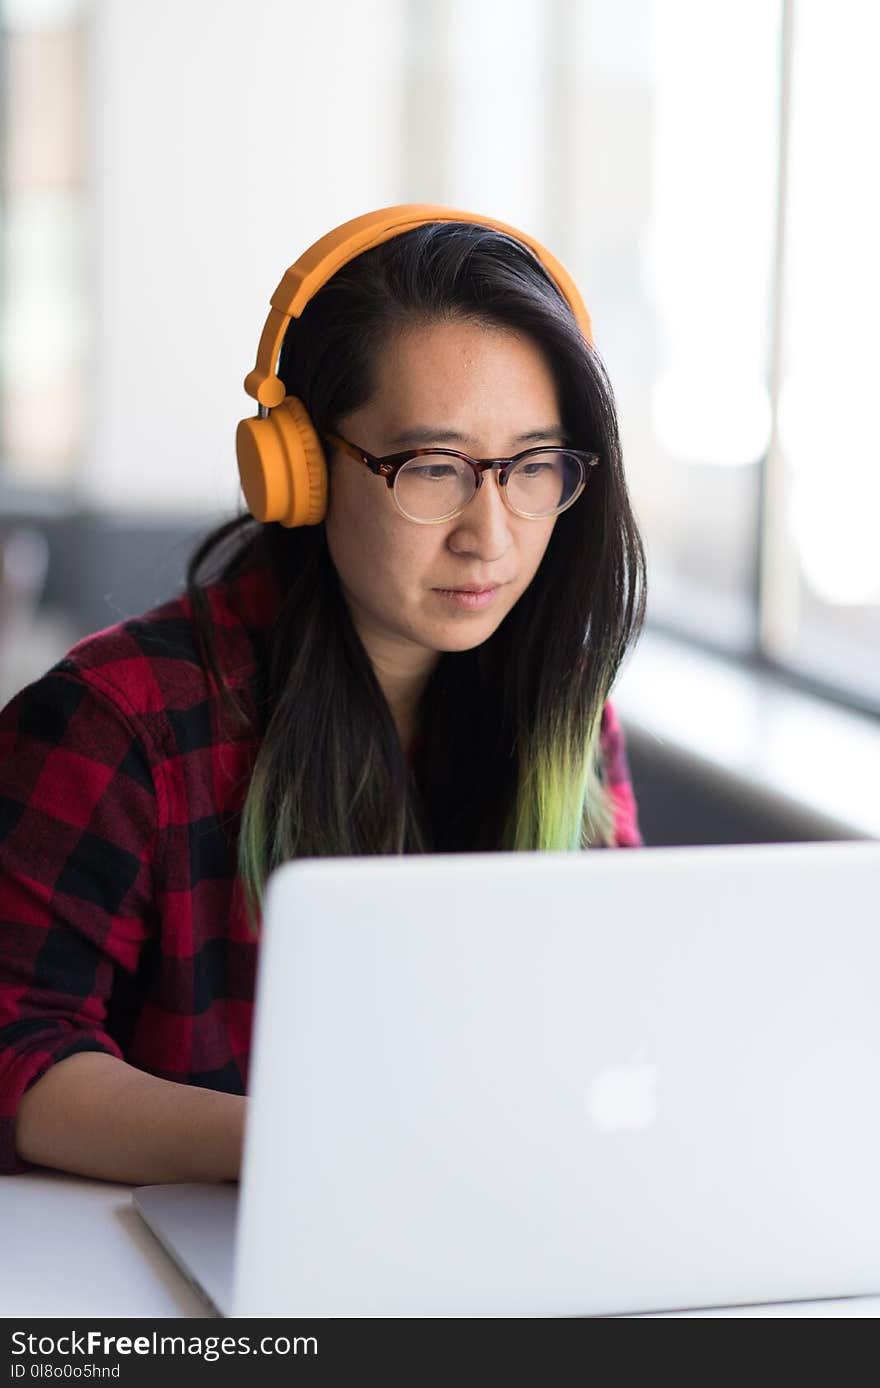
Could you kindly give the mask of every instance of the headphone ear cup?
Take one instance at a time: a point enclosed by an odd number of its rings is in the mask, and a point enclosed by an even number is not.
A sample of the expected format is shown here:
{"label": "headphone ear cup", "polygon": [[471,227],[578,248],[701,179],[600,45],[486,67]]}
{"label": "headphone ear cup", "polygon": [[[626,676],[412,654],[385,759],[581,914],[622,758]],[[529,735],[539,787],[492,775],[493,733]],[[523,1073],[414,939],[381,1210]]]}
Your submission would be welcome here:
{"label": "headphone ear cup", "polygon": [[242,488],[250,512],[259,521],[278,521],[285,527],[317,524],[325,518],[328,488],[326,463],[321,442],[303,403],[296,396],[288,396],[264,418],[250,417],[239,422],[236,434],[236,451]]}

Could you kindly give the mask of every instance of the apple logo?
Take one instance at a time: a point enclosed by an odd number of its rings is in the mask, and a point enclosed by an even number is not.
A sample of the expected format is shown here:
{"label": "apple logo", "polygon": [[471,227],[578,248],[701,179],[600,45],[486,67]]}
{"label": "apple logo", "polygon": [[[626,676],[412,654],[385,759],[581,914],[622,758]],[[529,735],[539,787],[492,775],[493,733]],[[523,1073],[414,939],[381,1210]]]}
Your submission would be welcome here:
{"label": "apple logo", "polygon": [[659,1110],[657,1090],[659,1078],[659,1067],[645,1061],[645,1050],[641,1047],[629,1062],[607,1067],[598,1072],[587,1088],[586,1095],[587,1110],[595,1127],[602,1132],[642,1129],[654,1122]]}

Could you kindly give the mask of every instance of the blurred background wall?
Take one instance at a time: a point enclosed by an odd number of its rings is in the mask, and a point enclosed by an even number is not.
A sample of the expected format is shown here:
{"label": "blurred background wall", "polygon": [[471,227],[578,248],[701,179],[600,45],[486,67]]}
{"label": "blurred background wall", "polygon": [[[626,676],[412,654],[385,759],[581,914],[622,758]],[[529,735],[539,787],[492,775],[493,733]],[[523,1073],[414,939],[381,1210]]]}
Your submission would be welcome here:
{"label": "blurred background wall", "polygon": [[873,779],[880,762],[880,457],[872,417],[878,353],[880,209],[873,148],[880,107],[873,66],[880,38],[880,10],[855,0],[749,0],[711,5],[675,0],[327,0],[7,0],[0,5],[2,306],[0,314],[0,704],[83,635],[155,604],[176,590],[195,539],[238,505],[234,426],[255,407],[242,390],[272,293],[288,264],[329,227],[369,209],[424,200],[481,211],[529,230],[558,254],[581,286],[618,400],[626,466],[649,557],[649,629],[622,672],[618,693],[650,841],[681,842],[880,833]]}

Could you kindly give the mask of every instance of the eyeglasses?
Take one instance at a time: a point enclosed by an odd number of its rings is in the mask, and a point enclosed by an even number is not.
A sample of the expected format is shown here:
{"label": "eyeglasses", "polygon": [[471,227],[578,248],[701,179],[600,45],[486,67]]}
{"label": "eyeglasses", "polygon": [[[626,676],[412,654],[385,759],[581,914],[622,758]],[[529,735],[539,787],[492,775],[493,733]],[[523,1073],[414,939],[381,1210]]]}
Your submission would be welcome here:
{"label": "eyeglasses", "polygon": [[534,447],[508,458],[476,460],[461,452],[440,448],[418,448],[378,458],[338,435],[328,432],[324,436],[350,457],[368,466],[375,475],[383,476],[402,515],[419,524],[446,522],[459,514],[482,486],[484,471],[499,466],[498,480],[503,500],[512,512],[527,519],[545,519],[559,514],[573,505],[584,489],[591,470],[601,461],[598,454],[562,447]]}

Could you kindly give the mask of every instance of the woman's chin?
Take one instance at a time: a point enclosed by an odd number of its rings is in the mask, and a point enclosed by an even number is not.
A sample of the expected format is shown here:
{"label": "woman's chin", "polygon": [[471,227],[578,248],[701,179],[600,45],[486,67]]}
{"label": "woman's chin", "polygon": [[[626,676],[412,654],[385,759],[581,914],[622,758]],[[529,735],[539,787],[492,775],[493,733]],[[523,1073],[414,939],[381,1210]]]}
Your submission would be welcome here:
{"label": "woman's chin", "polygon": [[500,623],[495,616],[473,614],[468,622],[455,621],[443,623],[441,629],[434,628],[429,643],[439,652],[463,652],[474,648],[482,644],[493,635]]}

